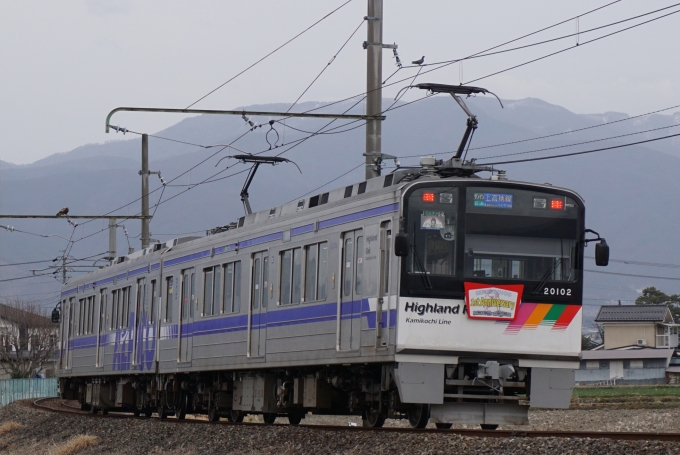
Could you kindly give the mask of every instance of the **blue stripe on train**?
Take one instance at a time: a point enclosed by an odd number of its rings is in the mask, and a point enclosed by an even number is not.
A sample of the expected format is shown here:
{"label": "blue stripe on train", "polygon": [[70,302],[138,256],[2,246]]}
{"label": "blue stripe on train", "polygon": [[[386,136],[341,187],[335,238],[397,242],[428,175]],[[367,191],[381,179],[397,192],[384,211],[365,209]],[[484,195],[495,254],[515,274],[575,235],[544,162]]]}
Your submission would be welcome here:
{"label": "blue stripe on train", "polygon": [[[305,307],[304,306],[252,315],[251,323],[252,329],[258,329],[263,323],[268,327],[275,327],[331,321],[337,319],[337,303],[327,303]],[[217,318],[203,319],[182,325],[182,339],[191,336],[202,336],[247,330],[247,315],[235,315]],[[343,302],[341,306],[341,319],[345,320],[366,317],[369,329],[376,329],[376,312],[370,310],[367,298],[350,302]],[[123,329],[116,332],[102,335],[101,341],[109,345],[111,339],[121,343],[130,342],[132,329]],[[69,345],[69,349],[77,349],[90,348],[96,346],[96,335],[72,339]],[[161,339],[174,339],[178,337],[179,328],[177,323],[161,327]],[[390,310],[389,326],[393,328],[396,324],[396,310]],[[382,312],[382,326],[387,327],[387,312]]]}

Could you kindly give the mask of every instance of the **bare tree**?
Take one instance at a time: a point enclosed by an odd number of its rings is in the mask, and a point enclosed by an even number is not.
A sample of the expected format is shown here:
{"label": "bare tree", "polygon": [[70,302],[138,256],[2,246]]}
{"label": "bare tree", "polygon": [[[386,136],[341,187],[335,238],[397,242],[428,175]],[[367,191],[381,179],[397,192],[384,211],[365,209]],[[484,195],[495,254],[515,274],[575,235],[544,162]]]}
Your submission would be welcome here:
{"label": "bare tree", "polygon": [[13,299],[4,304],[0,304],[0,370],[14,379],[29,378],[41,373],[54,358],[57,339],[57,325],[52,323],[47,316],[46,311],[33,302],[26,301],[19,299]]}

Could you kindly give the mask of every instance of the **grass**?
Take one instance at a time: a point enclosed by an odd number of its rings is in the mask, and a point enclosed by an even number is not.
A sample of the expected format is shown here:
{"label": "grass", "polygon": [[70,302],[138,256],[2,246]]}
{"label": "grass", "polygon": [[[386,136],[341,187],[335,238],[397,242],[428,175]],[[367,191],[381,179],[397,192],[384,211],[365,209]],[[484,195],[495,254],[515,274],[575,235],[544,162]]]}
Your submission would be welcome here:
{"label": "grass", "polygon": [[97,437],[88,435],[78,435],[71,438],[67,441],[54,447],[50,452],[50,455],[71,455],[94,445],[98,444],[99,440]]}
{"label": "grass", "polygon": [[680,398],[680,386],[670,386],[660,385],[658,386],[622,386],[602,387],[604,386],[590,387],[586,386],[574,387],[573,398],[597,398],[620,397],[676,397]]}
{"label": "grass", "polygon": [[23,427],[22,425],[16,422],[12,421],[8,421],[0,425],[0,436],[2,436],[12,431],[19,429]]}

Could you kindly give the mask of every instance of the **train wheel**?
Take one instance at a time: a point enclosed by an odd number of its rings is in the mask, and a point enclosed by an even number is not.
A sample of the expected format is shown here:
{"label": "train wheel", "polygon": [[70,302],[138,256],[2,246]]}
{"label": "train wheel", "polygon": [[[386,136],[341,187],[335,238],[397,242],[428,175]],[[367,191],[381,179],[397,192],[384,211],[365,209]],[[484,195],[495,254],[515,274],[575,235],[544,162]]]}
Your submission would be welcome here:
{"label": "train wheel", "polygon": [[216,422],[220,420],[220,418],[218,410],[215,406],[211,405],[208,411],[208,420],[212,422]]}
{"label": "train wheel", "polygon": [[436,423],[436,428],[442,430],[447,430],[452,428],[452,424],[450,423]]}
{"label": "train wheel", "polygon": [[420,405],[415,405],[415,407],[407,411],[407,416],[411,427],[421,429],[426,427],[429,420],[429,405],[425,404],[418,404]]}
{"label": "train wheel", "polygon": [[228,420],[232,422],[237,423],[243,422],[244,419],[244,415],[242,411],[238,410],[231,410],[229,416]]}
{"label": "train wheel", "polygon": [[299,425],[303,417],[303,414],[299,413],[289,413],[288,416],[288,420],[291,426],[292,425]]}
{"label": "train wheel", "polygon": [[98,410],[93,404],[90,408],[90,412],[93,414],[97,414]]}
{"label": "train wheel", "polygon": [[275,421],[277,417],[277,414],[275,413],[263,413],[263,419],[265,424],[273,424]]}
{"label": "train wheel", "polygon": [[133,412],[135,418],[136,417],[140,417],[141,413],[141,411],[139,409],[135,408]]}
{"label": "train wheel", "polygon": [[144,415],[146,418],[150,418],[152,416],[153,412],[154,411],[150,408],[146,408],[144,411]]}
{"label": "train wheel", "polygon": [[496,430],[498,427],[498,425],[496,424],[481,424],[481,428],[484,430]]}
{"label": "train wheel", "polygon": [[367,411],[364,416],[362,421],[363,427],[370,428],[380,428],[384,425],[386,418],[384,414],[377,411]]}
{"label": "train wheel", "polygon": [[108,415],[108,411],[109,412],[107,408],[103,408],[101,409],[102,415]]}
{"label": "train wheel", "polygon": [[162,420],[167,418],[167,412],[165,408],[162,404],[160,404],[157,409],[158,418]]}
{"label": "train wheel", "polygon": [[91,406],[86,403],[82,402],[84,403],[81,403],[80,408],[82,411],[89,411],[91,407]]}

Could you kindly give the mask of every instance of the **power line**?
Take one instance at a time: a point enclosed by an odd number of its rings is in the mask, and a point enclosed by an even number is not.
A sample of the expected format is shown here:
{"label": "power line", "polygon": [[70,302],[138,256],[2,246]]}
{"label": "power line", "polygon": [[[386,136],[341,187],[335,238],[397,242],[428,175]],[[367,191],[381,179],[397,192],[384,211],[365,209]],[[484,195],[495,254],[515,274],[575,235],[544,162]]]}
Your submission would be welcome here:
{"label": "power line", "polygon": [[14,278],[4,279],[0,280],[0,282],[4,282],[11,281],[21,280],[29,278],[34,278],[38,277],[52,275],[50,274],[40,274],[36,275],[32,275]]}
{"label": "power line", "polygon": [[642,278],[655,279],[672,280],[676,281],[680,281],[680,278],[670,277],[651,276],[647,275],[643,275],[631,274],[615,272],[609,272],[594,270],[584,269],[584,271],[594,273],[622,276]]}
{"label": "power line", "polygon": [[188,109],[224,86],[246,72],[296,39],[333,14],[351,2],[353,0],[348,0],[335,9],[321,18],[301,32],[278,47],[243,70],[203,96],[189,105],[184,109]]}
{"label": "power line", "polygon": [[16,263],[4,264],[0,264],[0,267],[9,266],[15,266],[22,265],[35,264],[49,262],[54,262],[51,260],[44,260],[42,261],[35,261]]}
{"label": "power line", "polygon": [[312,86],[326,70],[335,60],[340,53],[363,24],[365,21],[363,18],[360,23],[338,50],[324,67],[312,81],[304,90],[293,103],[285,112],[289,112],[298,102],[302,97]]}
{"label": "power line", "polygon": [[539,61],[544,59],[585,45],[620,33],[655,21],[680,12],[680,9],[643,22],[627,27],[622,29],[575,45],[543,56],[499,71],[465,82],[466,85],[496,75]]}
{"label": "power line", "polygon": [[558,158],[580,155],[615,149],[647,143],[670,138],[680,136],[680,132],[675,134],[641,141],[602,148],[585,151],[568,153],[564,154],[524,159],[489,163],[479,163],[488,166],[505,164],[509,164],[544,160]]}
{"label": "power line", "polygon": [[[609,262],[621,263],[631,265],[637,265],[654,267],[667,268],[680,268],[680,265],[676,264],[669,264],[659,263],[645,262],[628,260],[616,259],[609,259]],[[594,257],[590,256],[584,256],[589,259],[594,259]]]}
{"label": "power line", "polygon": [[[456,63],[463,60],[485,57],[527,48],[549,43],[577,36],[606,28],[660,12],[680,5],[680,2],[672,5],[645,13],[618,21],[599,26],[589,29],[541,41],[520,46],[514,48],[506,49],[494,52],[485,52],[461,59],[456,59],[437,62],[421,65],[406,66],[405,68],[419,67],[449,63]],[[574,19],[577,19],[582,16],[575,16],[577,17],[561,22],[564,23]]]}
{"label": "power line", "polygon": [[675,124],[673,125],[665,126],[641,131],[603,138],[574,143],[558,146],[544,148],[527,151],[504,154],[480,158],[485,160],[487,159],[498,158],[508,156],[513,156],[540,152],[570,147],[604,141],[625,137],[646,133],[666,129],[678,127],[680,124]]}

